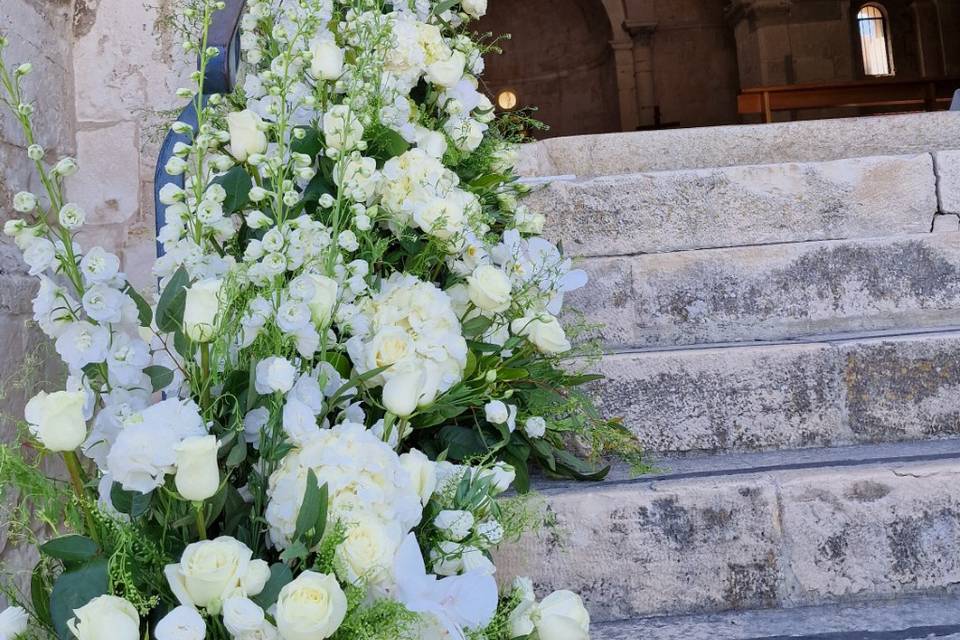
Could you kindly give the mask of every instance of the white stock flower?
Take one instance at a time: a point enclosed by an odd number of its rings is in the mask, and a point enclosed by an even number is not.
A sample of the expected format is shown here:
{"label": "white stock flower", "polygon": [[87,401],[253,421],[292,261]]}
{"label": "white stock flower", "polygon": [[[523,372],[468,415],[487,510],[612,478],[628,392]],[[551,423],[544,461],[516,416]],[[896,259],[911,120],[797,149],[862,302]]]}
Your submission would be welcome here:
{"label": "white stock flower", "polygon": [[85,605],[73,611],[74,616],[66,624],[77,640],[102,640],[107,637],[113,640],[140,640],[140,620],[136,608],[125,599],[110,595],[104,595],[93,599]]}
{"label": "white stock flower", "polygon": [[343,622],[347,611],[347,599],[337,580],[333,575],[323,574],[308,570],[303,572],[294,580],[283,587],[279,595],[276,606],[276,616],[277,628],[284,640],[323,640],[333,635]]}
{"label": "white stock flower", "polygon": [[506,311],[510,306],[511,300],[511,282],[505,273],[500,269],[492,265],[479,265],[467,280],[470,299],[482,312],[499,313]]}
{"label": "white stock flower", "polygon": [[175,484],[178,491],[184,499],[192,501],[202,501],[212,497],[219,490],[220,476],[217,460],[218,444],[216,437],[212,435],[190,437],[183,440],[176,448],[176,467]]}
{"label": "white stock flower", "polygon": [[51,394],[41,391],[28,402],[25,408],[25,416],[30,432],[47,449],[54,452],[62,452],[73,451],[82,444],[87,434],[84,408],[87,399],[86,392],[59,391]]}
{"label": "white stock flower", "polygon": [[195,342],[210,342],[215,336],[216,322],[221,310],[223,281],[219,279],[205,279],[194,284],[186,290],[186,298],[183,317],[183,323],[184,331],[189,338]]}
{"label": "white stock flower", "polygon": [[196,609],[190,606],[181,605],[173,609],[157,623],[155,630],[155,640],[206,640],[206,625],[202,617]]}
{"label": "white stock flower", "polygon": [[22,607],[12,606],[5,609],[0,615],[0,639],[5,640],[12,640],[18,635],[23,633],[27,630],[29,621],[29,615]]}
{"label": "white stock flower", "polygon": [[477,524],[475,530],[477,535],[488,544],[492,546],[498,545],[503,539],[505,531],[502,525],[498,522],[494,520],[488,520]]}
{"label": "white stock flower", "polygon": [[546,313],[516,319],[511,324],[511,330],[514,334],[527,337],[539,351],[545,354],[552,355],[568,352],[572,346],[557,318]]}
{"label": "white stock flower", "polygon": [[286,393],[293,387],[297,373],[296,368],[285,358],[273,356],[262,360],[256,365],[255,380],[255,387],[258,394],[266,395],[277,392]]}
{"label": "white stock flower", "polygon": [[469,535],[474,525],[474,517],[472,513],[468,511],[458,510],[442,510],[436,516],[433,523],[436,528],[441,531],[448,540],[455,541],[461,541]]}
{"label": "white stock flower", "polygon": [[180,563],[167,565],[164,572],[172,592],[181,604],[205,609],[212,614],[218,613],[227,598],[256,596],[262,591],[271,572],[265,560],[253,559],[253,552],[242,543],[231,537],[223,536],[213,540],[205,540],[188,545],[182,554]]}
{"label": "white stock flower", "polygon": [[226,117],[230,136],[230,144],[229,149],[232,156],[239,162],[245,162],[251,155],[264,153],[267,149],[268,144],[266,135],[260,128],[263,124],[259,115],[249,110],[229,113]]}

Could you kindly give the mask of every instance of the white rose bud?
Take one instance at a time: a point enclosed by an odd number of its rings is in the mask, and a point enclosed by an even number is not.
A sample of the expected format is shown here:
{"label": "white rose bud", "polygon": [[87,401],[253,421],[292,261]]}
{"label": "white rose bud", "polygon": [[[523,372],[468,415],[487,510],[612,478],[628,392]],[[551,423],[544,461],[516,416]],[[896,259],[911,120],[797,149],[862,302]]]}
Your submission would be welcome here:
{"label": "white rose bud", "polygon": [[543,640],[589,640],[590,616],[584,605],[580,596],[569,591],[557,591],[544,598],[536,607],[536,614],[534,620],[538,635]]}
{"label": "white rose bud", "polygon": [[59,213],[59,221],[61,226],[69,230],[75,230],[79,228],[84,224],[86,217],[84,210],[74,203],[68,203],[63,206]]}
{"label": "white rose bud", "polygon": [[406,418],[413,414],[417,407],[424,390],[425,380],[424,372],[418,368],[412,368],[408,370],[396,373],[389,378],[383,388],[382,402],[388,411],[402,418]]}
{"label": "white rose bud", "polygon": [[529,438],[542,438],[546,432],[546,422],[544,418],[537,416],[527,418],[524,424],[524,431]]}
{"label": "white rose bud", "polygon": [[212,341],[215,335],[217,317],[220,312],[221,302],[222,280],[216,279],[206,279],[198,282],[187,289],[183,320],[184,333],[193,341],[202,343]]}
{"label": "white rose bud", "polygon": [[105,595],[95,598],[85,605],[73,611],[74,615],[66,624],[77,640],[102,640],[106,638],[113,640],[140,640],[140,620],[136,608],[123,598],[110,595]]}
{"label": "white rose bud", "polygon": [[322,640],[333,635],[343,622],[347,609],[347,599],[336,578],[332,575],[318,573],[311,571],[306,571],[281,589],[276,606],[276,622],[279,631],[284,640]]}
{"label": "white rose bud", "polygon": [[34,210],[37,205],[37,200],[33,193],[23,191],[16,194],[13,200],[13,205],[16,212],[23,213],[28,213]]}
{"label": "white rose bud", "polygon": [[13,638],[27,631],[29,619],[28,613],[21,607],[12,606],[4,610],[0,615],[0,638]]}
{"label": "white rose bud", "polygon": [[329,324],[338,296],[338,283],[330,277],[312,273],[306,273],[305,275],[313,285],[314,291],[312,299],[307,302],[313,322],[318,329],[322,329]]}
{"label": "white rose bud", "polygon": [[269,357],[259,362],[256,367],[255,386],[257,393],[265,395],[277,392],[286,393],[293,387],[297,373],[296,369],[286,358],[276,357]]}
{"label": "white rose bud", "polygon": [[206,625],[201,615],[193,607],[181,605],[169,612],[155,627],[155,640],[206,640]]}
{"label": "white rose bud", "polygon": [[475,522],[474,517],[469,511],[455,510],[442,510],[436,517],[433,524],[437,529],[441,531],[448,540],[457,541],[461,541],[469,535]]}
{"label": "white rose bud", "polygon": [[470,299],[480,310],[491,313],[500,313],[505,311],[510,307],[511,299],[511,282],[505,273],[497,267],[492,265],[481,265],[475,269],[473,273],[467,280]]}
{"label": "white rose bud", "polygon": [[84,409],[87,398],[85,392],[73,392],[63,391],[50,394],[41,391],[28,402],[25,409],[25,418],[28,423],[30,432],[49,450],[55,452],[74,451],[86,438],[87,433]]}
{"label": "white rose bud", "polygon": [[266,151],[268,144],[267,138],[264,132],[259,129],[262,124],[260,116],[249,110],[244,110],[239,112],[233,112],[227,115],[227,119],[230,137],[230,144],[229,149],[234,158],[240,162],[246,161],[251,154],[261,154]]}
{"label": "white rose bud", "polygon": [[415,491],[420,497],[422,504],[426,505],[429,501],[437,487],[438,482],[436,466],[426,455],[416,449],[411,449],[410,451],[400,456],[400,464],[411,478]]}
{"label": "white rose bud", "polygon": [[518,318],[511,323],[511,330],[515,335],[525,336],[543,353],[552,355],[566,352],[571,349],[571,344],[557,318],[549,314],[545,313],[537,316]]}
{"label": "white rose bud", "polygon": [[213,496],[219,488],[220,476],[217,461],[218,444],[215,435],[190,437],[182,441],[176,448],[176,468],[175,485],[180,493],[186,500],[195,501],[203,501]]}
{"label": "white rose bud", "polygon": [[325,80],[335,80],[342,75],[344,63],[344,52],[329,38],[316,41],[311,48],[311,73],[315,78]]}

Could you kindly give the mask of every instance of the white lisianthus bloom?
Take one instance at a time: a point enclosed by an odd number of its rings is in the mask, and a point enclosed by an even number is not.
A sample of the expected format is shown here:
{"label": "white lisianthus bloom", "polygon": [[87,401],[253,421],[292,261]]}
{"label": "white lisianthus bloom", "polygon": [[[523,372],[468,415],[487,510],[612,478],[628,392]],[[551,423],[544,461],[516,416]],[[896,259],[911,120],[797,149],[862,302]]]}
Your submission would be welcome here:
{"label": "white lisianthus bloom", "polygon": [[465,547],[457,542],[446,540],[440,542],[437,546],[430,551],[430,557],[434,573],[443,576],[453,576],[457,575],[463,571],[464,567],[462,556]]}
{"label": "white lisianthus bloom", "polygon": [[347,599],[334,575],[322,574],[308,570],[304,572],[293,581],[283,587],[278,598],[275,617],[278,630],[284,640],[322,640],[333,635],[343,622],[347,611]]}
{"label": "white lisianthus bloom", "polygon": [[543,417],[534,416],[526,419],[524,423],[524,433],[531,438],[541,438],[545,435],[547,426],[546,421]]}
{"label": "white lisianthus bloom", "polygon": [[270,575],[269,567],[265,561],[252,558],[253,552],[242,543],[231,537],[224,536],[213,540],[201,541],[188,545],[182,554],[180,563],[167,565],[164,572],[173,594],[184,605],[202,608],[213,614],[219,613],[223,603],[227,598],[256,596],[262,591]]}
{"label": "white lisianthus bloom", "polygon": [[220,477],[219,468],[217,463],[218,443],[216,437],[212,435],[186,438],[176,447],[176,467],[175,484],[179,492],[186,500],[195,501],[202,501],[212,497],[219,490]]}
{"label": "white lisianthus bloom", "polygon": [[422,504],[426,505],[437,488],[437,475],[435,463],[419,450],[413,449],[399,457],[400,465],[407,471],[412,481],[414,489],[420,497]]}
{"label": "white lisianthus bloom", "polygon": [[500,313],[505,311],[510,307],[511,299],[511,281],[504,272],[496,266],[485,264],[477,267],[471,276],[467,278],[469,296],[474,305],[482,311],[492,313]]}
{"label": "white lisianthus bloom", "polygon": [[488,1],[486,0],[462,0],[462,8],[467,14],[476,19],[483,17],[487,13]]}
{"label": "white lisianthus bloom", "polygon": [[217,318],[220,313],[222,302],[221,297],[223,282],[219,279],[206,279],[198,282],[187,289],[183,320],[184,331],[189,338],[195,342],[209,342],[214,338]]}
{"label": "white lisianthus bloom", "polygon": [[344,52],[332,38],[323,38],[315,41],[311,46],[311,73],[316,79],[327,80],[336,80],[343,74],[344,62]]}
{"label": "white lisianthus bloom", "polygon": [[0,615],[0,638],[7,640],[12,640],[17,636],[25,632],[28,628],[29,616],[27,612],[21,607],[12,606],[4,610]]}
{"label": "white lisianthus bloom", "polygon": [[85,440],[87,431],[84,410],[87,398],[86,393],[63,391],[48,394],[42,391],[28,402],[25,409],[25,417],[32,435],[47,449],[54,452],[74,451]]}
{"label": "white lisianthus bloom", "polygon": [[156,640],[206,640],[206,625],[202,617],[196,609],[192,607],[182,605],[175,608],[156,624],[155,635]]}
{"label": "white lisianthus bloom", "polygon": [[275,392],[286,393],[292,388],[296,379],[297,370],[289,361],[281,357],[269,357],[259,362],[256,367],[255,386],[257,393],[267,395]]}
{"label": "white lisianthus bloom", "polygon": [[514,334],[527,337],[541,353],[551,355],[563,353],[570,350],[572,346],[557,318],[550,314],[545,313],[534,316],[528,316],[514,320],[511,324],[511,330]]}
{"label": "white lisianthus bloom", "polygon": [[474,525],[475,520],[473,515],[470,511],[456,510],[441,510],[435,518],[433,523],[436,528],[441,531],[448,540],[455,541],[461,541],[469,535]]}
{"label": "white lisianthus bloom", "polygon": [[230,144],[229,149],[232,156],[239,162],[245,162],[251,155],[264,153],[267,149],[268,143],[266,135],[261,129],[263,123],[259,115],[249,110],[229,113],[226,117],[230,136]]}
{"label": "white lisianthus bloom", "polygon": [[74,616],[66,624],[77,640],[102,640],[107,637],[113,640],[140,640],[140,620],[136,608],[125,599],[110,595],[102,595],[74,611]]}
{"label": "white lisianthus bloom", "polygon": [[301,446],[309,442],[319,431],[315,413],[308,405],[294,398],[289,398],[283,407],[282,422],[283,428],[289,439],[293,444]]}
{"label": "white lisianthus bloom", "polygon": [[484,406],[485,418],[487,422],[498,425],[507,423],[510,413],[507,405],[503,401],[495,400],[488,403]]}
{"label": "white lisianthus bloom", "polygon": [[59,216],[59,222],[61,226],[69,230],[75,230],[81,227],[84,223],[86,219],[86,214],[82,208],[78,205],[73,203],[67,203],[60,209]]}
{"label": "white lisianthus bloom", "polygon": [[497,462],[492,468],[481,471],[481,477],[491,479],[493,488],[500,493],[505,492],[510,486],[516,478],[516,471],[512,466],[504,462]]}
{"label": "white lisianthus bloom", "polygon": [[262,431],[269,421],[270,415],[269,410],[265,407],[259,407],[252,410],[246,414],[243,421],[244,431],[244,439],[248,444],[252,444],[258,450]]}
{"label": "white lisianthus bloom", "polygon": [[537,605],[532,617],[539,637],[543,640],[589,640],[590,616],[580,596],[569,591],[556,591],[545,598]]}
{"label": "white lisianthus bloom", "polygon": [[56,257],[56,249],[54,244],[48,239],[39,237],[32,240],[23,252],[23,259],[30,268],[28,274],[35,276],[39,275],[52,266]]}

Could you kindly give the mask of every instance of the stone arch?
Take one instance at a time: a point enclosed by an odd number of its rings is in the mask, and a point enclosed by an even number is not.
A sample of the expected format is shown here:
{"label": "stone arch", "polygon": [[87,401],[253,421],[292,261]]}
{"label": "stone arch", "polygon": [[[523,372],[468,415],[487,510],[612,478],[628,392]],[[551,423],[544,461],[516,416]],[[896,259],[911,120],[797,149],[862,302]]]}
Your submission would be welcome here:
{"label": "stone arch", "polygon": [[490,0],[487,16],[475,25],[476,32],[511,33],[511,39],[502,42],[503,56],[489,55],[484,80],[485,88],[494,100],[499,92],[509,89],[517,94],[519,106],[536,106],[539,110],[536,117],[552,127],[543,137],[615,131],[621,130],[617,67],[612,44],[615,40],[614,12],[619,4],[622,15],[620,0],[498,0]]}

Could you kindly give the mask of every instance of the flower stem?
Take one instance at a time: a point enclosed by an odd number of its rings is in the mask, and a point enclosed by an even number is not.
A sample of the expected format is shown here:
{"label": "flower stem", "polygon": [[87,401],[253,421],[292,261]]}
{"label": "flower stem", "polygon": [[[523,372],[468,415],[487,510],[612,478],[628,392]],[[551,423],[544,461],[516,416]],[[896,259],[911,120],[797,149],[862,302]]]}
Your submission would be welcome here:
{"label": "flower stem", "polygon": [[210,342],[203,342],[200,347],[201,369],[200,394],[200,404],[202,411],[206,414],[210,405]]}
{"label": "flower stem", "polygon": [[95,542],[99,545],[99,538],[95,521],[89,507],[85,490],[82,467],[75,451],[68,451],[63,453],[63,457],[69,473],[72,487],[83,511],[87,525],[88,533]]}
{"label": "flower stem", "polygon": [[202,501],[194,503],[197,527],[198,529],[198,536],[200,540],[206,540],[207,538],[204,504]]}

